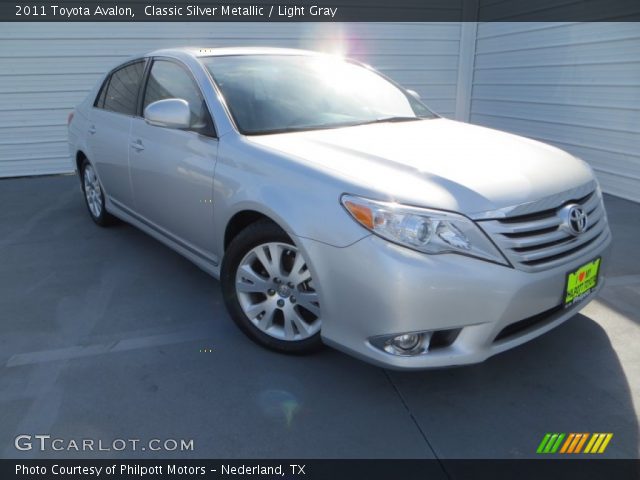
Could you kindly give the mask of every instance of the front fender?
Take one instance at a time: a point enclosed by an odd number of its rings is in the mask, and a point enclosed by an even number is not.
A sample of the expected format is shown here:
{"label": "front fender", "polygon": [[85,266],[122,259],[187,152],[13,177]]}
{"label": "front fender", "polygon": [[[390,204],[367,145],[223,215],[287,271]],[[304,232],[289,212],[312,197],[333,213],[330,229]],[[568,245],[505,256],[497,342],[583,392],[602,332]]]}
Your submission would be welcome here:
{"label": "front fender", "polygon": [[230,138],[226,135],[220,143],[218,160],[215,173],[213,198],[216,235],[216,251],[222,253],[224,249],[224,233],[231,218],[241,211],[250,210],[258,212],[272,219],[292,236],[308,238],[337,247],[346,247],[368,235],[367,231],[356,223],[340,205],[340,196],[351,189],[347,183],[324,172],[316,170],[299,159],[289,158],[251,144],[240,137]]}

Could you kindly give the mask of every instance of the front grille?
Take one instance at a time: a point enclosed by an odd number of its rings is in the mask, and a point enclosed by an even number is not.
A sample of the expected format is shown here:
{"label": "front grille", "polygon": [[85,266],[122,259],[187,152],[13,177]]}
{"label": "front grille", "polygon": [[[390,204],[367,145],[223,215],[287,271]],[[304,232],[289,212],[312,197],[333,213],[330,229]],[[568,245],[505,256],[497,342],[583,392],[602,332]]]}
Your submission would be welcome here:
{"label": "front grille", "polygon": [[[579,198],[569,198],[554,207],[519,215],[497,219],[480,221],[479,223],[491,237],[509,260],[515,267],[528,271],[536,271],[554,267],[572,260],[581,254],[595,248],[607,240],[610,235],[601,196],[598,190],[594,190]],[[562,228],[563,221],[559,215],[560,208],[573,203],[581,205],[587,215],[587,229],[576,237]]]}

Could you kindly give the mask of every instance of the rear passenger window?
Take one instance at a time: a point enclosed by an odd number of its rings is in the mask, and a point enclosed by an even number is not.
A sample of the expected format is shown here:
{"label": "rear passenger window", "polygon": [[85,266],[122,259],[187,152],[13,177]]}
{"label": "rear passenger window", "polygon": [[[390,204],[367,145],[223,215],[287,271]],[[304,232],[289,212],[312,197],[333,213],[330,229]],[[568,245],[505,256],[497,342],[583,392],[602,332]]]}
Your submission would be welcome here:
{"label": "rear passenger window", "polygon": [[107,77],[101,86],[99,94],[94,103],[94,107],[100,108],[104,108],[104,103],[107,89],[110,77]]}
{"label": "rear passenger window", "polygon": [[118,70],[113,73],[106,89],[106,94],[104,100],[104,109],[120,113],[131,115],[135,115],[137,110],[137,101],[139,88],[142,80],[144,69],[144,61],[140,61],[126,66]]}

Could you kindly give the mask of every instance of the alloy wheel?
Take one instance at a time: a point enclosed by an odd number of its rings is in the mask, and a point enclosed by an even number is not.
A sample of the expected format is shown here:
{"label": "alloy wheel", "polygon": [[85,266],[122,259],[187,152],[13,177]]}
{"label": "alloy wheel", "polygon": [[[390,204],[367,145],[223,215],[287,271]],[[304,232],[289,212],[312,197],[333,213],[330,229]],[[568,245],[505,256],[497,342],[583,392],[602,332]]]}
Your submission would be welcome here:
{"label": "alloy wheel", "polygon": [[249,320],[260,330],[266,334],[278,339],[288,341],[298,341],[306,339],[317,333],[321,326],[319,297],[313,286],[313,280],[303,255],[296,247],[285,243],[269,242],[254,247],[243,257],[237,269],[235,283],[236,292],[241,308]]}
{"label": "alloy wheel", "polygon": [[95,218],[99,218],[103,209],[103,200],[102,191],[97,177],[93,168],[90,164],[87,164],[84,170],[83,179],[84,192],[87,203],[91,213]]}

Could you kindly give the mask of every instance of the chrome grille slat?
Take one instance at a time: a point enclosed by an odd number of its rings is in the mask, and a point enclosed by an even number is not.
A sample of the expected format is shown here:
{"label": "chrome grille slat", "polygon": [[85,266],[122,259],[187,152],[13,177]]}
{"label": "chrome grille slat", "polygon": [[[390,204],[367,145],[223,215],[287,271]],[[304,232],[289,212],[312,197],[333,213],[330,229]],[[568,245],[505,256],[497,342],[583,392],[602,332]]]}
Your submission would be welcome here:
{"label": "chrome grille slat", "polygon": [[601,236],[595,238],[593,242],[588,244],[582,249],[559,258],[556,258],[534,265],[521,264],[523,265],[522,269],[533,272],[537,271],[550,269],[567,263],[572,261],[576,258],[583,255],[587,255],[591,252],[596,250],[610,238],[610,233],[608,229],[605,229]]}
{"label": "chrome grille slat", "polygon": [[554,216],[546,219],[534,220],[531,221],[508,225],[498,221],[499,225],[494,227],[493,222],[483,222],[482,224],[491,224],[491,226],[487,225],[492,233],[500,233],[504,232],[513,233],[521,233],[539,230],[541,230],[552,227],[556,227],[560,225],[561,221],[557,216]]}
{"label": "chrome grille slat", "polygon": [[601,202],[599,195],[595,194],[595,191],[586,201],[585,203],[581,203],[586,212],[591,212],[594,208],[598,207]]}
{"label": "chrome grille slat", "polygon": [[[528,271],[537,271],[547,269],[568,262],[582,254],[596,248],[609,238],[609,231],[601,195],[599,190],[586,191],[584,189],[567,192],[567,198],[558,197],[557,203],[550,208],[547,202],[544,210],[530,211],[523,215],[502,217],[478,221],[479,225],[485,230],[515,267]],[[577,236],[572,234],[562,225],[563,221],[559,213],[564,206],[571,203],[578,203],[587,214],[587,231]],[[571,197],[578,191],[582,193],[580,197]],[[517,207],[511,211],[518,211]]]}
{"label": "chrome grille slat", "polygon": [[527,237],[513,238],[506,237],[501,240],[501,244],[509,248],[525,248],[540,245],[559,240],[571,238],[565,232],[557,229],[549,233],[535,235]]}
{"label": "chrome grille slat", "polygon": [[582,245],[588,242],[602,233],[603,227],[602,221],[579,237],[570,237],[566,242],[536,251],[526,252],[527,253],[518,252],[522,262],[529,262],[539,260],[543,258],[557,255]]}
{"label": "chrome grille slat", "polygon": [[[545,244],[565,239],[569,240],[577,238],[559,229],[557,229],[551,232],[542,234],[532,234],[532,236],[511,238],[502,233],[504,237],[501,241],[502,245],[512,249],[517,248],[527,248]],[[589,216],[589,225],[592,226],[599,222],[603,214],[603,209],[598,209]]]}
{"label": "chrome grille slat", "polygon": [[599,221],[604,215],[604,208],[597,208],[596,210],[592,210],[588,216],[588,219],[589,225],[592,225]]}

